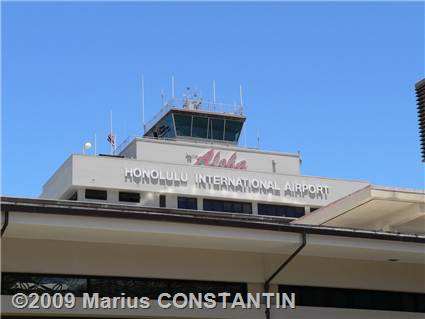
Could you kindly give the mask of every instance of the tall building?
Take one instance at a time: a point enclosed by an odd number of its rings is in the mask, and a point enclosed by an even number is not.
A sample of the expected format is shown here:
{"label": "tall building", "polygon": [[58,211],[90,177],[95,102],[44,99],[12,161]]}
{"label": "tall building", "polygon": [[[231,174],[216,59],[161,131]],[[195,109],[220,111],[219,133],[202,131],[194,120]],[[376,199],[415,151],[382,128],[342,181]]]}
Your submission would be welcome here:
{"label": "tall building", "polygon": [[[145,135],[127,140],[113,155],[71,155],[44,185],[40,199],[2,197],[2,314],[6,317],[40,316],[45,317],[230,318],[423,318],[425,310],[424,293],[425,194],[423,190],[389,188],[372,185],[366,181],[357,181],[302,175],[299,155],[237,146],[245,120],[242,105],[227,105],[205,101],[195,96],[168,102],[145,128]],[[73,294],[77,303],[69,309],[15,307],[12,295]],[[84,296],[96,294],[102,297],[149,297],[149,308],[125,307],[88,309],[84,305]],[[282,307],[281,294],[295,298],[296,309]],[[244,307],[252,295],[261,298],[259,306]],[[214,308],[204,298],[209,293],[216,297]],[[268,307],[267,293],[274,294]]]}

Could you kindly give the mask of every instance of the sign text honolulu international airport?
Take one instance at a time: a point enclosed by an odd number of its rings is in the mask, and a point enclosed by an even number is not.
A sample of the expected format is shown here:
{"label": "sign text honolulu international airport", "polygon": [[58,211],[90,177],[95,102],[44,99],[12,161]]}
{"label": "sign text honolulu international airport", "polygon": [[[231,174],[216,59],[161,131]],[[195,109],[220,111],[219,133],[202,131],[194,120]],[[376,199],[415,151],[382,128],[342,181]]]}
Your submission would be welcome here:
{"label": "sign text honolulu international airport", "polygon": [[183,171],[136,168],[124,168],[124,175],[125,181],[130,182],[148,184],[157,184],[186,187],[189,184],[194,184],[200,189],[222,190],[235,192],[250,193],[260,193],[278,195],[284,194],[286,196],[307,196],[321,198],[326,198],[330,191],[328,185],[310,183],[287,181],[279,179],[269,179],[228,176],[207,174],[202,174],[198,173],[194,175],[193,180],[189,180],[189,174]]}

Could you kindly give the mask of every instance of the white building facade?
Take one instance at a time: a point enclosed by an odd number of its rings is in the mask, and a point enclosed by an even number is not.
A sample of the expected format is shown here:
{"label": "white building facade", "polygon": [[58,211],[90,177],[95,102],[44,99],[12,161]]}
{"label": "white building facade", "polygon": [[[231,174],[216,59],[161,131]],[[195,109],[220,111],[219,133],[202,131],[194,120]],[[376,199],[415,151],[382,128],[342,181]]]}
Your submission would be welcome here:
{"label": "white building facade", "polygon": [[[116,155],[71,155],[44,185],[40,199],[2,197],[2,314],[6,317],[38,316],[43,317],[193,318],[423,318],[425,310],[424,225],[425,221],[424,194],[423,190],[406,190],[377,187],[364,182],[301,175],[299,154],[278,153],[240,147],[237,143],[245,118],[241,113],[224,113],[201,109],[200,105],[188,99],[182,108],[170,107],[163,109],[157,120],[147,127],[145,136],[135,138],[124,145]],[[16,293],[31,294],[73,294],[77,302],[72,309],[16,308],[11,300]],[[162,307],[158,302],[160,293],[169,294],[169,301],[177,294],[218,294],[229,293],[229,300],[217,299],[216,307]],[[128,307],[86,309],[83,295],[94,293],[107,297],[148,297],[150,307],[136,309]],[[285,307],[273,296],[270,308],[264,295],[258,307],[231,306],[238,293],[247,301],[246,294],[294,294],[296,308]],[[177,304],[186,302],[180,298]]]}

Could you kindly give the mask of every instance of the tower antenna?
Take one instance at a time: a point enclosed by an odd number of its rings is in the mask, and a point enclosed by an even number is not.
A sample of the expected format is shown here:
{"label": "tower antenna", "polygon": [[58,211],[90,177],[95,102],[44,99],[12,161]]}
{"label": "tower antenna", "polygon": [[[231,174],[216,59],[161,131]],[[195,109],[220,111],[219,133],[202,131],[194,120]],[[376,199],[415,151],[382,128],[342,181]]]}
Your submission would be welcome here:
{"label": "tower antenna", "polygon": [[144,94],[144,75],[142,75],[141,91],[142,105],[142,116],[143,132],[145,129],[145,111]]}
{"label": "tower antenna", "polygon": [[243,96],[242,85],[240,85],[240,100],[241,114],[243,114]]}
{"label": "tower antenna", "polygon": [[171,79],[171,92],[172,90],[171,94],[171,98],[174,99],[175,97],[174,82],[174,76],[172,76]]}
{"label": "tower antenna", "polygon": [[216,91],[215,80],[212,81],[213,95],[213,109],[215,112],[216,104]]}

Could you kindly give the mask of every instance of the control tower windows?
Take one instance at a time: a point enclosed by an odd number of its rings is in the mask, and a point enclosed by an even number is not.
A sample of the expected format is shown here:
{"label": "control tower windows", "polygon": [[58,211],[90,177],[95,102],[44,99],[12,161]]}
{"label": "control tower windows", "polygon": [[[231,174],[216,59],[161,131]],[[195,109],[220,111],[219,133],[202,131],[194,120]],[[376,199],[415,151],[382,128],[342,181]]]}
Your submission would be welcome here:
{"label": "control tower windows", "polygon": [[305,211],[304,207],[292,206],[281,205],[263,204],[259,203],[258,206],[258,214],[261,215],[275,216],[288,217],[298,218],[305,215]]}
{"label": "control tower windows", "polygon": [[209,128],[209,134],[208,138],[210,138],[216,140],[223,140],[224,134],[224,120],[222,119],[210,119]]}
{"label": "control tower windows", "polygon": [[237,143],[244,123],[243,119],[239,120],[235,119],[231,119],[205,114],[196,115],[192,114],[173,113],[167,115],[154,126],[146,135],[157,138],[184,138],[205,139],[217,141],[223,141]]}
{"label": "control tower windows", "polygon": [[209,118],[205,117],[194,116],[193,118],[192,133],[192,137],[197,138],[207,138],[208,119]]}
{"label": "control tower windows", "polygon": [[237,142],[239,138],[242,128],[243,123],[239,121],[226,120],[225,130],[225,134],[224,139],[227,141]]}
{"label": "control tower windows", "polygon": [[145,126],[146,131],[144,137],[184,140],[194,139],[197,140],[207,140],[225,144],[237,144],[240,136],[245,119],[243,115],[232,112],[220,112],[201,110],[195,106],[179,108],[175,107],[170,104],[158,114],[154,121],[149,122]]}
{"label": "control tower windows", "polygon": [[87,199],[106,200],[107,200],[107,191],[105,190],[87,189],[85,191],[85,198]]}
{"label": "control tower windows", "polygon": [[203,202],[203,209],[206,211],[211,211],[224,212],[235,213],[252,214],[252,204],[247,202],[225,201],[220,200],[204,199]]}
{"label": "control tower windows", "polygon": [[159,138],[174,138],[175,136],[175,132],[174,128],[173,119],[171,115],[168,115],[158,123],[157,128],[157,134]]}
{"label": "control tower windows", "polygon": [[191,136],[192,116],[188,115],[176,114],[174,114],[174,119],[176,128],[176,132],[177,136]]}
{"label": "control tower windows", "polygon": [[173,120],[171,113],[160,120],[146,135],[147,136],[157,138],[174,138],[176,137],[175,132]]}

